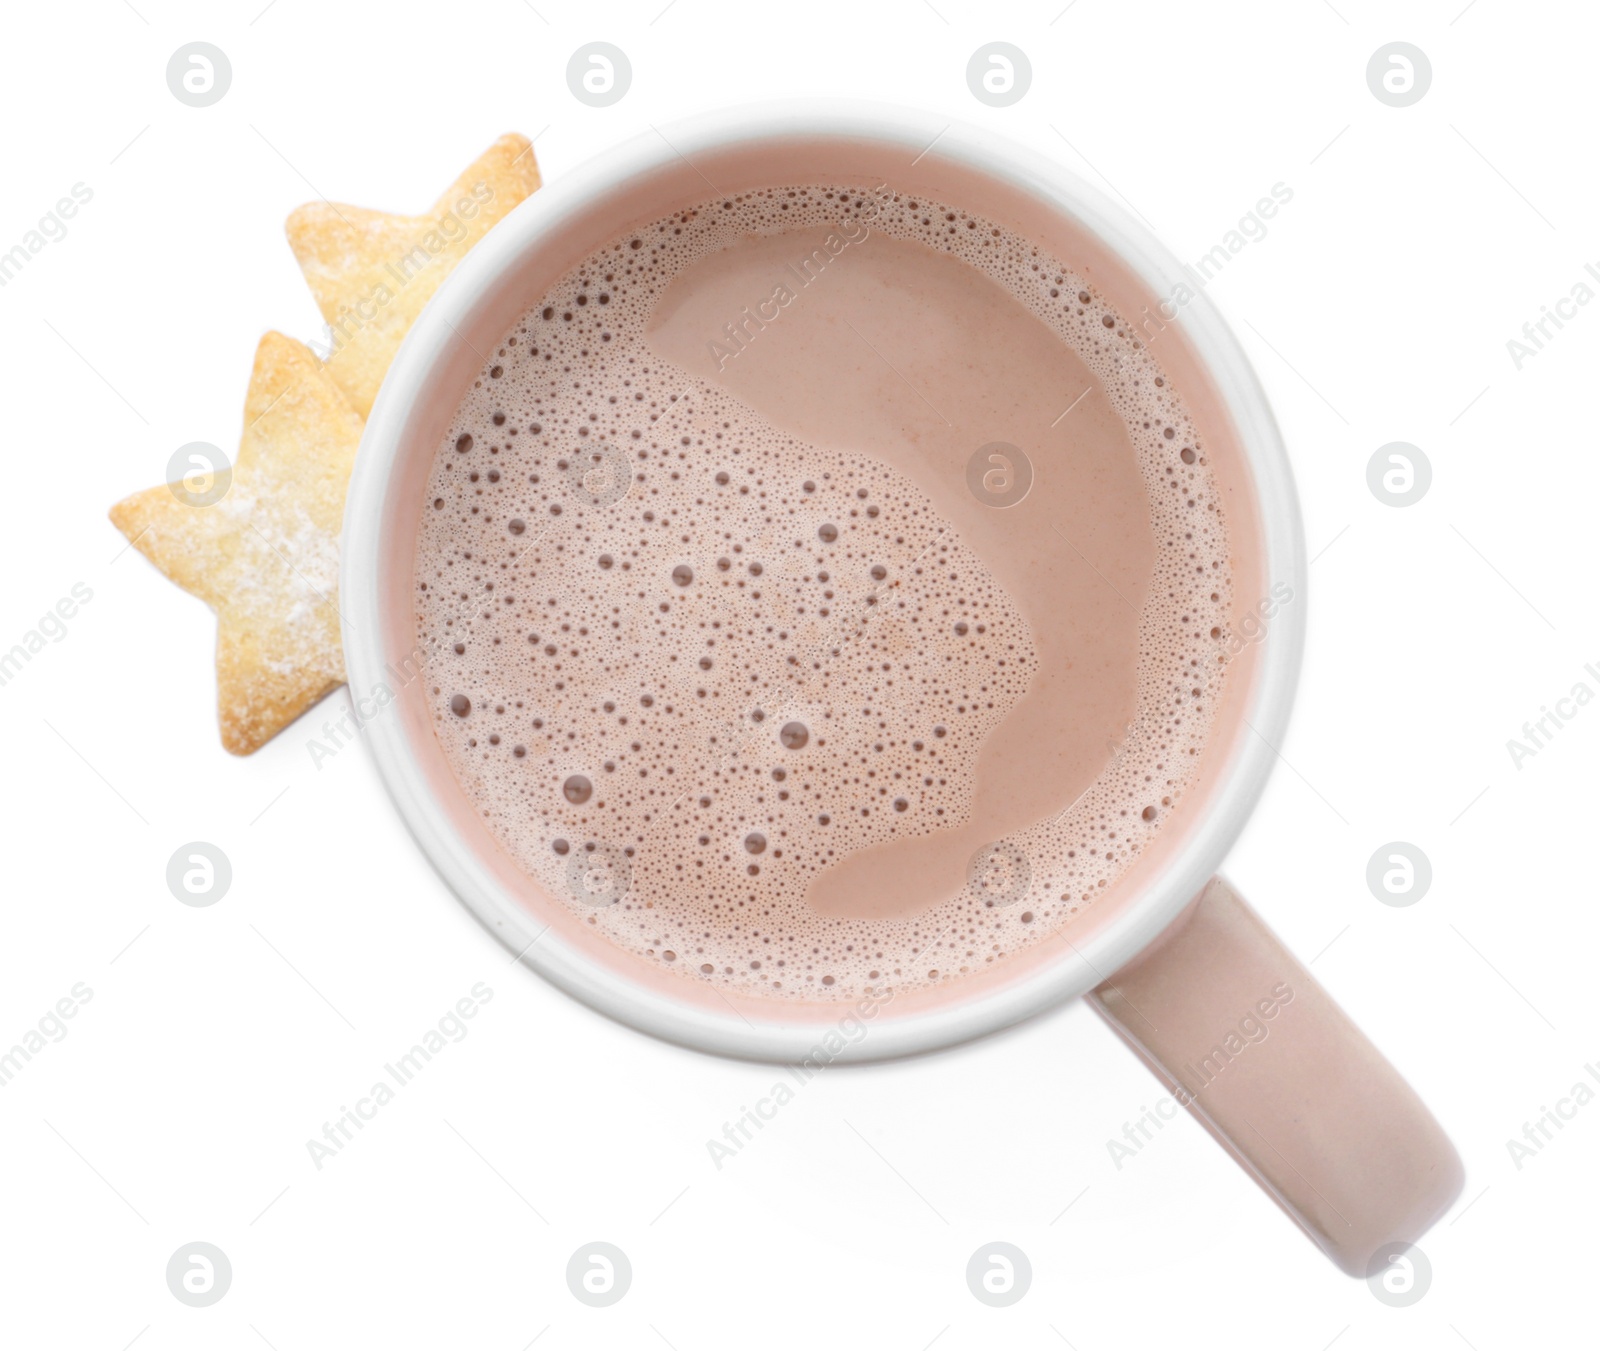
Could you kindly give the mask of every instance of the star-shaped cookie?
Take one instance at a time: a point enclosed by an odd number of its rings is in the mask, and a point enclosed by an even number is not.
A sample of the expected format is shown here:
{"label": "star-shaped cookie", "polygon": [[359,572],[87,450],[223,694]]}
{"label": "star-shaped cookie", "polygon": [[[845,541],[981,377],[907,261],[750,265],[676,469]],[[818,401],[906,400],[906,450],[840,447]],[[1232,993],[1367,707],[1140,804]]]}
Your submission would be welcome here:
{"label": "star-shaped cookie", "polygon": [[125,499],[110,510],[111,521],[170,579],[211,605],[218,615],[217,669],[219,716],[224,747],[235,754],[249,754],[345,680],[338,607],[339,538],[346,492],[364,422],[307,346],[271,331],[259,343],[245,404],[244,429],[226,493],[205,506],[182,483],[155,487]]}
{"label": "star-shaped cookie", "polygon": [[396,215],[319,201],[297,209],[286,222],[287,237],[329,329],[319,354],[357,412],[366,418],[393,356],[408,329],[446,275],[494,224],[541,185],[530,141],[518,133],[502,136],[452,184],[429,211],[419,216]]}

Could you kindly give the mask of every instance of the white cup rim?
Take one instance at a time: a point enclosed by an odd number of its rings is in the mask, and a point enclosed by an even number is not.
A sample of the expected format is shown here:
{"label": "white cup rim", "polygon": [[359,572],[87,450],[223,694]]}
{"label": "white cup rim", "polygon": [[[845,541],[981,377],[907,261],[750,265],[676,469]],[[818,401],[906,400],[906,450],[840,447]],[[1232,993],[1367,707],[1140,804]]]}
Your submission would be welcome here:
{"label": "white cup rim", "polygon": [[[922,152],[936,142],[938,156],[1016,187],[1090,229],[1157,295],[1167,295],[1188,273],[1148,229],[1103,194],[1049,159],[983,129],[924,112],[868,101],[805,99],[726,108],[643,133],[570,171],[510,212],[474,247],[423,309],[396,356],[366,426],[345,508],[340,581],[344,649],[352,689],[377,689],[386,678],[382,622],[382,527],[391,472],[426,378],[456,337],[456,328],[526,252],[603,193],[682,158],[773,140],[814,137],[868,140]],[[1239,738],[1206,806],[1158,875],[1058,959],[1005,987],[923,1011],[878,1019],[865,1036],[827,1054],[828,1062],[876,1060],[934,1050],[1004,1028],[1090,990],[1155,940],[1218,869],[1265,786],[1289,718],[1304,643],[1305,547],[1296,494],[1281,436],[1263,391],[1243,350],[1208,296],[1198,289],[1183,306],[1183,326],[1233,422],[1253,478],[1265,585],[1288,584],[1293,597],[1261,641],[1246,716],[1255,736]],[[827,1025],[808,1019],[751,1019],[674,999],[649,983],[634,982],[564,942],[512,896],[448,820],[397,717],[369,719],[363,739],[400,814],[435,869],[471,912],[511,951],[561,989],[623,1023],[684,1046],[735,1057],[795,1063],[814,1058]]]}

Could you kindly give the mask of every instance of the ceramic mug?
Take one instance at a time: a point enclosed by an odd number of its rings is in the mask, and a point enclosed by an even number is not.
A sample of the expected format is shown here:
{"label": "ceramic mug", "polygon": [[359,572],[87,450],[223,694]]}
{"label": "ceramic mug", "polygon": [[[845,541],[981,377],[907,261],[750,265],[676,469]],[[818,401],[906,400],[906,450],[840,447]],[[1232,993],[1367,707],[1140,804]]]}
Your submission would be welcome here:
{"label": "ceramic mug", "polygon": [[[991,1032],[1084,994],[1175,1095],[1344,1271],[1366,1276],[1426,1230],[1458,1196],[1464,1178],[1457,1153],[1413,1091],[1216,871],[1259,798],[1287,724],[1302,650],[1307,568],[1294,488],[1278,429],[1245,354],[1193,277],[1129,214],[1052,162],[979,129],[884,105],[809,101],[725,110],[644,134],[546,185],[495,227],[436,292],[399,351],[368,422],[348,496],[342,547],[341,597],[348,678],[361,706],[388,692],[364,733],[385,785],[425,854],[473,914],[528,965],[573,996],[636,1028],[702,1051],[774,1061],[821,1064],[922,1053]],[[1068,926],[1004,964],[941,989],[843,1007],[728,996],[652,968],[597,936],[509,860],[463,797],[436,741],[425,700],[411,604],[417,527],[431,462],[466,387],[530,302],[607,239],[685,204],[781,180],[855,184],[962,203],[1029,238],[1094,281],[1119,312],[1142,328],[1199,425],[1238,446],[1237,465],[1216,470],[1230,521],[1247,543],[1235,565],[1239,641],[1214,739],[1197,782],[1126,875]]]}

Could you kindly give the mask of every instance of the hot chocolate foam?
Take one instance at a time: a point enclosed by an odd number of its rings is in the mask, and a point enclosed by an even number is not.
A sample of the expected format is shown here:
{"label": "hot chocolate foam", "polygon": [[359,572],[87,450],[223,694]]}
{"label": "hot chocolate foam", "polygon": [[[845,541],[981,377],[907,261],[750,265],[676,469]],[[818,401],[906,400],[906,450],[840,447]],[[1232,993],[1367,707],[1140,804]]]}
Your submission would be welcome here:
{"label": "hot chocolate foam", "polygon": [[[1001,960],[1063,925],[1115,883],[1194,780],[1227,671],[1228,540],[1204,446],[1142,338],[1080,276],[980,217],[922,199],[814,186],[763,190],[684,211],[613,241],[550,289],[487,360],[437,455],[417,545],[417,627],[438,738],[460,784],[502,846],[561,902],[639,958],[721,988],[778,998],[855,999],[868,989],[938,985]],[[1003,304],[1034,315],[1092,382],[1137,498],[1136,549],[1122,572],[1065,541],[1128,611],[1130,669],[1105,678],[1126,687],[1129,715],[1077,783],[934,883],[903,896],[873,873],[870,903],[829,904],[861,862],[937,853],[1003,788],[1008,766],[983,760],[1062,664],[1047,609],[1023,613],[989,536],[956,528],[947,481],[928,478],[916,458],[897,460],[793,434],[790,416],[763,413],[718,381],[731,365],[747,370],[822,319],[808,286],[898,285],[934,263],[1003,290]],[[787,246],[802,263],[706,333],[697,361],[659,332],[689,269],[740,248]],[[855,332],[934,414],[956,391],[919,390],[893,355]],[[1038,452],[1034,473],[1070,476]]]}

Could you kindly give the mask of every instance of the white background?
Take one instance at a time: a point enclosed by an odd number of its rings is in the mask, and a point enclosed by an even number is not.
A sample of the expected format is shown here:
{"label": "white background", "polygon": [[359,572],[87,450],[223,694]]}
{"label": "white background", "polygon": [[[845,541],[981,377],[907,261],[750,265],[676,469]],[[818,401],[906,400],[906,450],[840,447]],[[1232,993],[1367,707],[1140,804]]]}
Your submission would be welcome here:
{"label": "white background", "polygon": [[[880,0],[796,5],[488,0],[432,6],[109,1],[12,9],[0,58],[6,151],[0,251],[81,181],[94,200],[0,292],[8,503],[0,546],[0,647],[10,647],[76,582],[94,591],[68,632],[0,692],[7,878],[0,949],[0,1045],[10,1045],[80,980],[94,991],[65,1036],[1,1090],[0,1326],[17,1347],[527,1347],[1056,1347],[1522,1347],[1591,1336],[1599,1102],[1518,1170],[1505,1144],[1600,1062],[1592,832],[1597,706],[1517,770],[1505,742],[1600,662],[1594,613],[1596,304],[1517,371],[1505,343],[1598,262],[1593,8],[1489,1],[1267,0],[1252,4]],[[719,104],[790,94],[862,95],[938,109],[1030,144],[1131,203],[1184,260],[1197,259],[1279,181],[1294,200],[1210,287],[1256,362],[1287,434],[1313,554],[1306,675],[1282,763],[1227,868],[1236,882],[1417,1086],[1459,1145],[1469,1172],[1463,1201],[1423,1242],[1434,1282],[1414,1307],[1392,1310],[1333,1268],[1186,1116],[1117,1171],[1105,1144],[1156,1097],[1155,1082],[1081,1004],[979,1044],[903,1064],[828,1071],[720,1172],[704,1143],[776,1082],[778,1070],[686,1053],[606,1022],[511,963],[439,884],[401,828],[360,749],[315,768],[306,740],[342,707],[342,693],[248,761],[225,756],[214,728],[213,617],[123,545],[104,515],[111,501],[162,479],[172,449],[194,439],[234,448],[253,348],[266,327],[314,338],[319,319],[281,233],[286,213],[311,197],[417,212],[501,131],[533,133],[547,179],[648,125]],[[470,1030],[320,1173],[305,1144],[478,980],[495,993]],[[189,840],[215,841],[233,861],[233,889],[212,909],[180,907],[164,881],[168,857]],[[1000,1238],[1030,1255],[1034,1288],[1009,1310],[980,1305],[962,1275],[973,1249]],[[583,107],[566,89],[567,56],[597,38],[630,54],[635,84],[614,108]],[[635,1280],[621,1304],[591,1310],[567,1292],[567,1256],[593,1238],[626,1250]],[[1400,838],[1432,858],[1433,890],[1407,910],[1378,905],[1363,880],[1373,850]],[[1001,38],[1031,55],[1034,87],[1007,110],[980,105],[963,78],[973,49]],[[191,110],[167,92],[168,55],[197,38],[228,52],[234,84],[218,105]],[[1435,469],[1426,499],[1397,511],[1367,491],[1367,458],[1391,439],[1421,445]],[[1367,57],[1395,38],[1427,51],[1434,83],[1413,108],[1386,108],[1366,88]],[[163,1279],[169,1255],[197,1239],[229,1254],[232,1289],[209,1310],[180,1305]]]}

